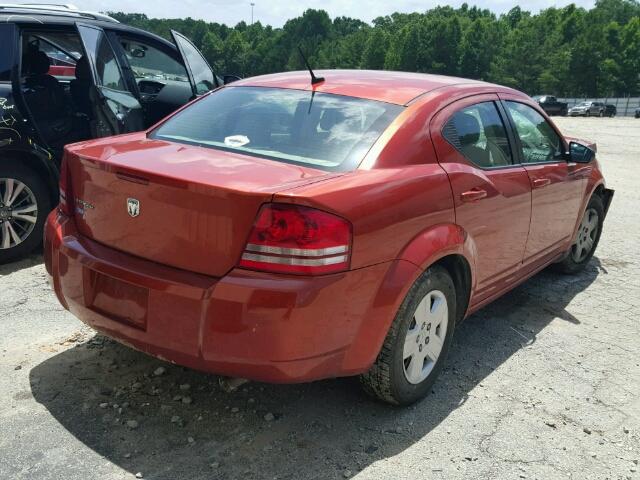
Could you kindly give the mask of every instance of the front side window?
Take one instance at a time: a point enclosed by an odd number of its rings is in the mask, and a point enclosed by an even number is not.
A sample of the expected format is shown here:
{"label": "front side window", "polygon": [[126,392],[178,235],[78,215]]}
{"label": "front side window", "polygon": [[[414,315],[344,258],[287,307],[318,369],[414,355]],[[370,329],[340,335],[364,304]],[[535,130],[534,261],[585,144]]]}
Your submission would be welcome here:
{"label": "front side window", "polygon": [[174,38],[179,48],[183,55],[192,75],[197,95],[201,95],[215,88],[219,84],[210,67],[198,49],[185,37],[173,31]]}
{"label": "front side window", "polygon": [[188,83],[189,81],[185,67],[179,62],[163,51],[153,46],[135,39],[121,37],[120,42],[136,79],[150,79],[176,81]]}
{"label": "front side window", "polygon": [[14,40],[13,29],[13,25],[7,24],[0,24],[0,45],[4,46],[0,53],[0,82],[11,81],[11,72],[13,65]]}
{"label": "front side window", "polygon": [[98,85],[116,90],[127,91],[125,84],[113,51],[105,34],[102,30],[83,26],[77,26],[80,32],[91,63],[95,66],[97,75]]}
{"label": "front side window", "polygon": [[512,164],[512,157],[506,130],[494,102],[484,102],[461,109],[455,113],[444,126],[443,133],[445,139],[466,157],[469,161],[482,168],[507,166]]}
{"label": "front side window", "polygon": [[505,103],[513,121],[521,144],[523,163],[535,163],[555,161],[562,155],[562,143],[560,137],[543,116],[534,109],[527,105],[517,102],[507,101]]}
{"label": "front side window", "polygon": [[402,111],[403,107],[382,102],[329,94],[289,89],[250,87],[226,87],[205,97],[171,118],[152,133],[150,137],[262,157],[290,163],[296,163],[327,170],[347,171],[357,167],[373,144],[396,116]]}

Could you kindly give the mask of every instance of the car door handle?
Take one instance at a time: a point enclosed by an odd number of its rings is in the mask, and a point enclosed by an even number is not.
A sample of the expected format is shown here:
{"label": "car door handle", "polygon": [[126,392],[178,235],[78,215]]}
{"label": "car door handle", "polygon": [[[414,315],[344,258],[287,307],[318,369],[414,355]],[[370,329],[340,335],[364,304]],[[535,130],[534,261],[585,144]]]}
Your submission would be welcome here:
{"label": "car door handle", "polygon": [[539,178],[533,180],[533,188],[539,188],[544,187],[550,184],[551,180],[548,178]]}
{"label": "car door handle", "polygon": [[479,200],[487,196],[487,192],[484,190],[478,188],[474,188],[474,189],[461,193],[461,202],[471,202]]}

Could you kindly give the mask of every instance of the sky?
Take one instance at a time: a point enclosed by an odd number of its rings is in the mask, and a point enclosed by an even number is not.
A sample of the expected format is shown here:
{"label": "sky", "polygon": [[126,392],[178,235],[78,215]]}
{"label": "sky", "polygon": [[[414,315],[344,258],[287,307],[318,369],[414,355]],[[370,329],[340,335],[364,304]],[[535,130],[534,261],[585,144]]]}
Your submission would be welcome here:
{"label": "sky", "polygon": [[[254,3],[254,20],[279,28],[289,19],[299,16],[308,8],[327,10],[332,18],[339,16],[348,16],[370,22],[375,18],[397,12],[421,12],[438,5],[460,6],[465,0],[442,1],[432,0],[369,0],[352,1],[336,0],[308,0],[301,2],[292,0],[149,0],[138,2],[127,0],[67,0],[83,10],[98,11],[121,11],[127,13],[143,13],[150,17],[161,18],[181,18],[188,17],[226,24],[232,26],[243,20],[249,24],[251,20],[251,3]],[[571,3],[591,9],[595,2],[591,0],[562,0],[558,1],[548,0],[530,0],[520,8],[534,12],[547,7],[561,7]],[[518,4],[515,0],[491,0],[479,1],[467,0],[467,4],[489,9],[497,13],[505,13]],[[40,0],[42,4],[48,0]]]}

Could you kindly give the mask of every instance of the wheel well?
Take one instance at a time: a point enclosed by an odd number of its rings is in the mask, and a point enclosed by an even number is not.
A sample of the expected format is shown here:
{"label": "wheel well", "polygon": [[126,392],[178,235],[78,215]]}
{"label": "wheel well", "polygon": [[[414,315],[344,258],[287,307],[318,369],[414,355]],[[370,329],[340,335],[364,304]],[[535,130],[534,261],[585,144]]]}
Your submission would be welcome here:
{"label": "wheel well", "polygon": [[594,192],[594,195],[599,195],[602,199],[604,196],[604,186],[605,185],[601,184],[597,186]]}
{"label": "wheel well", "polygon": [[434,264],[439,265],[446,269],[453,280],[456,291],[456,307],[457,317],[456,321],[459,322],[464,318],[470,300],[471,284],[471,270],[468,262],[464,256],[456,254],[443,257]]}
{"label": "wheel well", "polygon": [[42,163],[46,161],[33,154],[25,152],[14,151],[12,152],[3,153],[3,162],[15,162],[24,165],[41,178],[49,191],[52,205],[56,205],[58,201],[58,195],[57,184],[58,180],[57,175],[57,168],[52,160],[49,168]]}

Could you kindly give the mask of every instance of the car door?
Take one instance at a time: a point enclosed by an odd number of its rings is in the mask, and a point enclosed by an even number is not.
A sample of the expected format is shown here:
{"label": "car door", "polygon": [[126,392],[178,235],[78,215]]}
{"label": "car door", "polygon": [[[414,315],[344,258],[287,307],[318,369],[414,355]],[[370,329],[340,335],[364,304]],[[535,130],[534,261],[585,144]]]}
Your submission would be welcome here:
{"label": "car door", "polygon": [[126,30],[113,32],[114,41],[117,45],[116,52],[123,63],[128,66],[124,70],[125,77],[143,107],[147,127],[153,125],[185,104],[194,97],[193,87],[180,52],[175,48],[150,36],[144,35],[138,32],[133,33]]}
{"label": "car door", "polygon": [[467,233],[475,249],[476,283],[473,302],[479,301],[500,291],[509,283],[521,274],[520,269],[528,235],[531,207],[531,185],[526,170],[516,163],[512,150],[513,139],[509,138],[510,132],[505,126],[505,115],[500,106],[497,95],[491,94],[471,97],[458,101],[441,110],[431,122],[431,134],[439,163],[448,174],[455,201],[456,221]]}
{"label": "car door", "polygon": [[101,137],[142,130],[144,126],[144,119],[141,105],[126,85],[121,68],[108,37],[102,28],[91,25],[76,23],[76,27],[82,41],[83,53],[88,62],[91,73],[92,83],[89,93],[93,110],[91,122],[91,133],[93,137]]}
{"label": "car door", "polygon": [[504,99],[503,103],[515,133],[518,156],[529,177],[532,190],[532,205],[531,224],[524,257],[524,263],[529,263],[555,253],[566,246],[572,236],[586,183],[582,170],[576,163],[567,161],[565,153],[567,148],[563,139],[552,124],[548,121],[538,109],[517,99]]}
{"label": "car door", "polygon": [[171,35],[183,59],[186,66],[194,97],[204,94],[220,86],[220,82],[210,66],[202,54],[193,44],[188,38],[176,31],[172,30]]}

